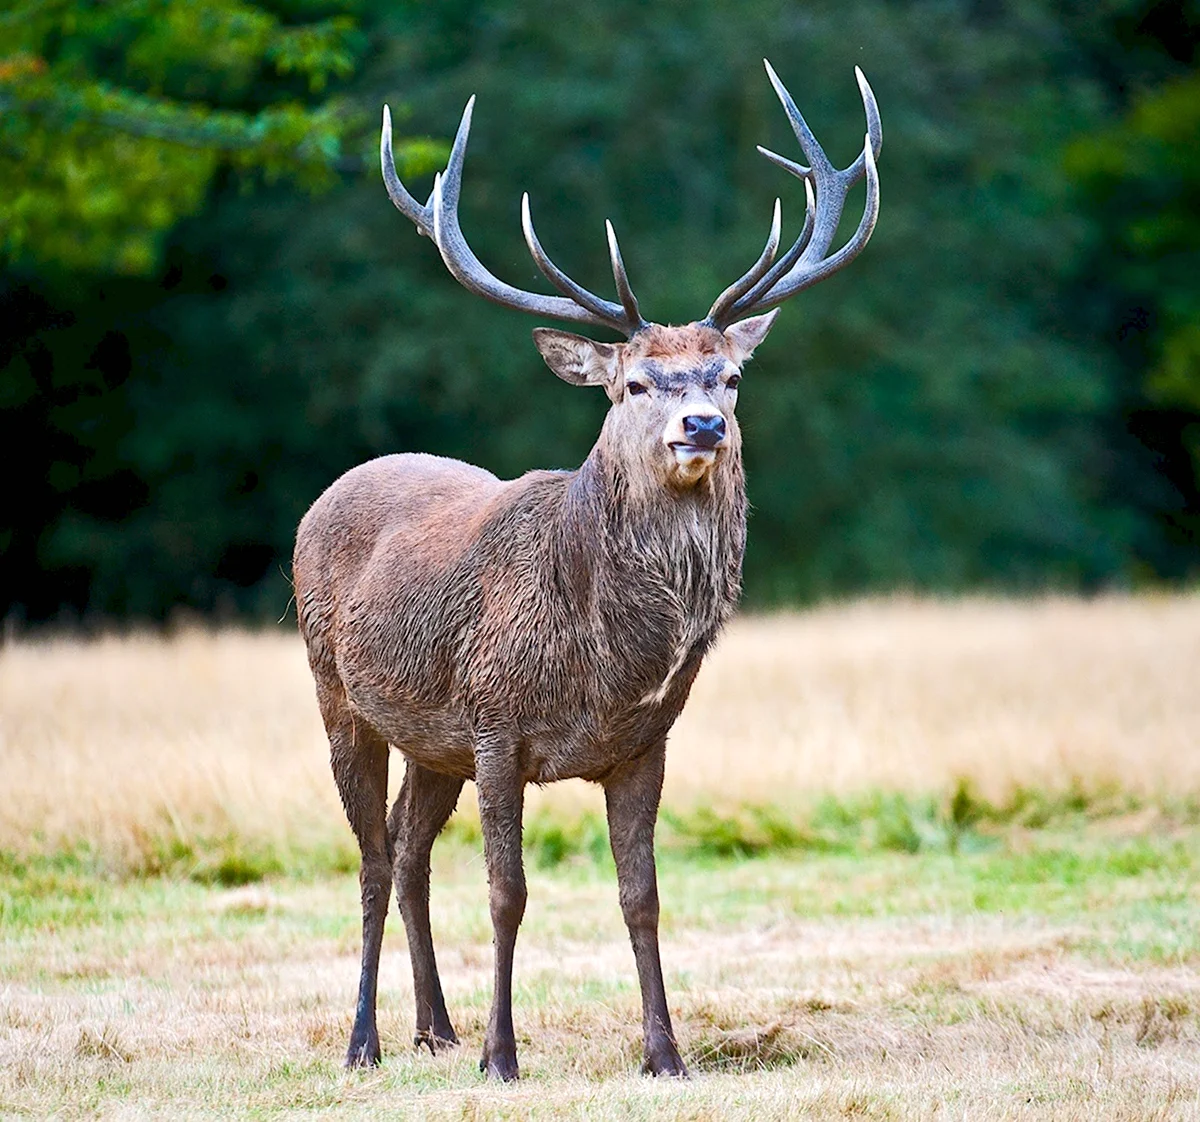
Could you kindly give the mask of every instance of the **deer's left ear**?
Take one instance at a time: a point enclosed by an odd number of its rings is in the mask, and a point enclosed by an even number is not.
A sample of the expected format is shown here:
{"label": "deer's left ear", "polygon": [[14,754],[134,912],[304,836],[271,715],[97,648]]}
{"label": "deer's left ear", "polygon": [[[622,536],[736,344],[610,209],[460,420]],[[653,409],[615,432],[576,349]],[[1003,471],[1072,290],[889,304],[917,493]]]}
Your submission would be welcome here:
{"label": "deer's left ear", "polygon": [[736,365],[740,366],[751,357],[755,349],[765,338],[779,310],[778,307],[768,313],[736,322],[725,329],[723,333],[729,349],[729,357]]}
{"label": "deer's left ear", "polygon": [[533,330],[534,342],[546,363],[557,376],[572,385],[599,385],[607,387],[615,377],[619,362],[619,345],[602,343],[560,330],[540,327]]}

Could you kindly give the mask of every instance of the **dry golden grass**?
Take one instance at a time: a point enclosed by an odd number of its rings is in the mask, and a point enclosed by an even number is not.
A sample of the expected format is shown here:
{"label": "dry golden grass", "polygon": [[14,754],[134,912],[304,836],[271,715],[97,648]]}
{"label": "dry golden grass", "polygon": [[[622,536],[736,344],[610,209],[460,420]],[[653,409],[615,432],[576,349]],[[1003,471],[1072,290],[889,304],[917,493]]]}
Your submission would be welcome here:
{"label": "dry golden grass", "polygon": [[[1146,794],[1200,792],[1200,595],[1137,598],[865,602],[806,613],[737,620],[708,661],[671,739],[666,802],[682,808],[699,802],[792,804],[823,792],[848,794],[874,787],[932,794],[967,776],[986,797],[1001,798],[1016,785],[1054,789],[1077,779]],[[155,839],[233,834],[272,845],[351,844],[326,764],[326,747],[300,642],[289,626],[266,632],[189,630],[167,639],[142,634],[94,641],[32,640],[7,644],[0,658],[0,850],[54,849],[83,842],[119,862],[137,862]],[[530,795],[531,806],[601,806],[597,794],[581,784],[561,784]]]}
{"label": "dry golden grass", "polygon": [[[884,1118],[1124,1120],[1200,1118],[1200,836],[1147,814],[1055,836],[1014,835],[976,854],[778,854],[743,864],[668,856],[661,866],[664,959],[680,1043],[696,1077],[686,1086],[637,1078],[639,1015],[634,969],[609,867],[585,861],[530,871],[530,902],[516,957],[516,1020],[524,1081],[514,1088],[483,1084],[475,1068],[490,995],[490,929],[482,860],[462,839],[436,849],[432,911],[447,999],[465,1047],[437,1059],[411,1052],[412,994],[401,926],[392,914],[381,973],[380,1024],[387,1061],[377,1073],[340,1072],[358,971],[359,909],[355,877],[283,878],[229,891],[177,879],[96,879],[85,862],[4,863],[3,857],[91,847],[115,867],[140,868],[164,841],[237,836],[279,851],[329,844],[355,855],[330,776],[302,647],[289,628],[265,634],[233,631],[9,643],[0,653],[0,1116],[214,1117],[312,1114],[446,1118]],[[1112,785],[1148,796],[1200,795],[1200,596],[1092,600],[871,602],[736,623],[708,663],[671,741],[668,802],[797,805],[821,793],[945,792],[962,776],[994,800],[1018,786]],[[599,807],[595,791],[569,783],[530,796],[536,808]]]}
{"label": "dry golden grass", "polygon": [[815,790],[848,793],[870,786],[915,791],[939,790],[959,776],[970,778],[987,797],[1001,798],[1015,785],[1054,787],[1075,776],[1145,792],[1200,788],[1200,694],[1195,673],[1200,663],[1200,595],[1146,598],[1065,599],[865,602],[797,615],[744,620],[732,630],[704,671],[672,738],[671,791],[676,796],[717,790],[750,800]]}

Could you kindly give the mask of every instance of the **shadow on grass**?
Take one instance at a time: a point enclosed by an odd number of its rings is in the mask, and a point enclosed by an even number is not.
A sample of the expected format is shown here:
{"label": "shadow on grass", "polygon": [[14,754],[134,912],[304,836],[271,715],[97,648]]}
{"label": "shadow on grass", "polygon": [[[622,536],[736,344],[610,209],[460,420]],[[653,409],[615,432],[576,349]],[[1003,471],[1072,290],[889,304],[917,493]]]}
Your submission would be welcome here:
{"label": "shadow on grass", "polygon": [[795,1026],[776,1021],[763,1026],[743,1026],[722,1029],[710,1028],[694,1033],[685,1061],[693,1071],[719,1073],[765,1071],[793,1066],[801,1062],[833,1060],[834,1048],[826,1041]]}

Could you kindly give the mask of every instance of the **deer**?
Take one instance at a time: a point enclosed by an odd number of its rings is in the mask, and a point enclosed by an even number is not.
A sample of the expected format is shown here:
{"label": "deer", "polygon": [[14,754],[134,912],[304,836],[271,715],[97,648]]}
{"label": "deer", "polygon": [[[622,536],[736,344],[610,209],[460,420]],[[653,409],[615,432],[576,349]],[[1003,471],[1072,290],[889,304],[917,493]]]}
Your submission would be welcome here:
{"label": "deer", "polygon": [[[777,198],[765,248],[747,272],[720,294],[702,320],[678,327],[647,322],[638,308],[611,222],[605,226],[618,303],[599,298],[551,262],[534,231],[527,192],[521,200],[522,229],[532,259],[557,296],[521,290],[495,277],[475,256],[459,227],[458,202],[475,97],[467,102],[448,159],[424,205],[408,192],[394,167],[390,110],[384,106],[380,151],[383,176],[390,201],[435,245],[449,274],[470,292],[509,309],[617,333],[624,342],[603,342],[554,328],[535,327],[533,341],[549,369],[569,384],[602,388],[611,403],[594,446],[576,471],[534,470],[509,482],[468,463],[421,453],[386,454],[347,471],[318,498],[299,523],[292,565],[297,611],[340,798],[361,852],[362,956],[356,1009],[345,1062],[348,1067],[375,1065],[382,1059],[376,1020],[378,968],[392,885],[407,936],[416,1008],[414,1046],[434,1053],[458,1044],[439,978],[430,924],[430,856],[467,780],[476,784],[494,942],[494,990],[479,1065],[487,1078],[519,1078],[511,993],[515,942],[528,898],[521,850],[524,787],[577,777],[602,787],[622,912],[640,981],[644,1073],[687,1078],[667,1003],[658,937],[659,909],[654,840],[668,738],[702,662],[739,600],[748,507],[736,407],[743,366],[763,341],[783,302],[849,264],[863,249],[877,224],[882,131],[877,102],[862,72],[855,70],[868,126],[862,151],[846,169],[831,163],[768,61],[765,69],[808,164],[759,148],[764,157],[804,182],[806,207],[802,231],[780,256],[781,206]],[[867,198],[856,232],[831,253],[849,189],[865,177]],[[403,785],[388,811],[389,750],[405,759]]]}

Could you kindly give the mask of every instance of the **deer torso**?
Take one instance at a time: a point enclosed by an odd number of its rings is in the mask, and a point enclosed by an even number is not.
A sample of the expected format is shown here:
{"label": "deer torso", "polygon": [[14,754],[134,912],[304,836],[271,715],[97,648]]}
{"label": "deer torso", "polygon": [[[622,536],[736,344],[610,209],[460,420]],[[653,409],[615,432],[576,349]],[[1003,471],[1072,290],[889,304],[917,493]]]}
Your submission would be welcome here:
{"label": "deer torso", "polygon": [[542,782],[571,777],[600,778],[631,756],[662,741],[683,705],[701,660],[736,601],[744,540],[744,503],[739,466],[717,485],[689,495],[633,499],[598,449],[577,472],[532,472],[510,483],[459,462],[418,455],[384,456],[351,472],[321,496],[308,517],[322,532],[300,536],[319,545],[297,556],[297,597],[310,657],[333,660],[351,706],[406,756],[436,771],[472,777],[478,728],[502,729],[516,741],[526,780]]}

